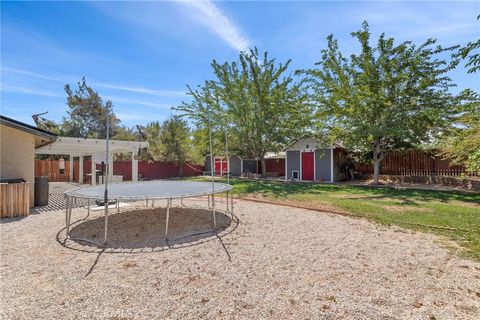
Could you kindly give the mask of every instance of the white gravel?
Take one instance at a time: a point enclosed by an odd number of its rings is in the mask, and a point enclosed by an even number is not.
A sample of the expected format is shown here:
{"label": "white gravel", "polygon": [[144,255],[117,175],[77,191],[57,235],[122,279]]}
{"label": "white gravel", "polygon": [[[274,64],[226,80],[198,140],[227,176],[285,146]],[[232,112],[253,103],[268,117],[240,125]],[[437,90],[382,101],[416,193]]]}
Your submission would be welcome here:
{"label": "white gravel", "polygon": [[[64,212],[35,214],[20,220],[1,220],[1,319],[309,319],[480,319],[480,264],[460,258],[444,247],[445,240],[435,236],[383,227],[361,220],[298,209],[241,201],[235,207],[239,222],[231,224],[227,216],[217,215],[221,228],[220,237],[208,234],[175,242],[171,248],[164,245],[164,209],[146,210],[129,208],[111,216],[110,247],[103,252],[98,248],[70,240],[64,247],[57,240],[57,233],[64,227]],[[171,215],[172,235],[179,235],[187,231],[209,229],[212,213],[203,209],[176,208]],[[96,212],[89,221],[78,224],[71,234],[101,240],[103,227],[102,212]],[[87,210],[74,209],[74,220],[83,217]],[[58,237],[64,239],[64,230]]]}

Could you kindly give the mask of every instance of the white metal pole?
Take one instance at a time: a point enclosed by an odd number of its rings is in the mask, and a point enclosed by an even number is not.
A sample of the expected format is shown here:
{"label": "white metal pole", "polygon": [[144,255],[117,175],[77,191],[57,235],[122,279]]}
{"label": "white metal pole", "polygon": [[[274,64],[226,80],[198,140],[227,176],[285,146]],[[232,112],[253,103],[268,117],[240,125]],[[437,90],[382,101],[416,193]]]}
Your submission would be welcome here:
{"label": "white metal pole", "polygon": [[211,120],[210,109],[209,111],[208,118],[209,136],[210,155],[211,169],[211,174],[212,190],[212,194],[214,191],[214,160],[213,156],[212,137]]}
{"label": "white metal pole", "polygon": [[227,184],[230,184],[230,164],[229,160],[228,143],[228,137],[227,132],[228,134],[227,125],[225,128],[225,147],[226,151],[227,167]]}
{"label": "white metal pole", "polygon": [[104,198],[105,212],[104,241],[104,245],[107,241],[108,223],[108,179],[109,165],[108,167],[109,161],[108,162],[109,154],[109,122],[110,120],[108,107],[107,109],[107,113],[106,134],[106,148],[105,163],[107,164],[106,168],[107,178],[104,183],[105,187]]}
{"label": "white metal pole", "polygon": [[209,111],[208,117],[209,129],[209,140],[210,148],[211,168],[211,172],[212,192],[212,196],[211,194],[212,200],[212,211],[213,219],[214,229],[216,229],[216,225],[215,206],[215,200],[214,193],[215,195],[214,182],[214,165],[213,152],[212,139],[211,118],[210,109]]}

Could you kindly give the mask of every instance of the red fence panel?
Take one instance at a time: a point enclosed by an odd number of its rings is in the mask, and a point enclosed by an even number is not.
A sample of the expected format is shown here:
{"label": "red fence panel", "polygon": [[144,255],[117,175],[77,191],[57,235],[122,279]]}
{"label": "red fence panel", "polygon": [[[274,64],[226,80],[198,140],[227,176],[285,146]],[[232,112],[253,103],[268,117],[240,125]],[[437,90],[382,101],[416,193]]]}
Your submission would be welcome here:
{"label": "red fence panel", "polygon": [[280,176],[284,176],[285,174],[285,159],[266,159],[266,168],[267,174],[270,173],[274,173],[279,175]]}
{"label": "red fence panel", "polygon": [[[138,163],[139,176],[143,179],[149,180],[158,179],[162,179],[175,178],[180,176],[180,172],[179,168],[175,163],[156,161],[143,161],[143,160]],[[183,177],[201,175],[203,171],[203,166],[197,166],[188,164],[183,164]]]}
{"label": "red fence panel", "polygon": [[123,181],[131,181],[132,179],[132,161],[130,160],[127,160],[123,161],[114,161],[113,166],[113,174],[116,175],[122,175],[123,177]]}

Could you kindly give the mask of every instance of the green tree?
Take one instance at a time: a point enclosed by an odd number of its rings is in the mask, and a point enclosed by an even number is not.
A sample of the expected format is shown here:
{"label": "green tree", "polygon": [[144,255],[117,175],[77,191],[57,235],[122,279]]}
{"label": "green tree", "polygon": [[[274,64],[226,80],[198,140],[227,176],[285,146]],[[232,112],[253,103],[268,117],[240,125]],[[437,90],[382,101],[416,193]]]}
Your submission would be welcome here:
{"label": "green tree", "polygon": [[73,92],[69,84],[65,85],[65,90],[67,94],[67,105],[69,109],[66,117],[63,122],[63,130],[67,136],[104,139],[106,138],[106,134],[107,114],[110,118],[110,136],[116,136],[120,121],[115,115],[113,111],[113,103],[108,99],[105,103],[97,92],[87,85],[84,77],[78,84],[78,88]]}
{"label": "green tree", "polygon": [[[463,59],[468,59],[467,63],[466,63],[465,67],[468,68],[468,73],[474,73],[480,70],[480,38],[475,41],[468,42],[464,47],[461,47],[456,55],[457,57],[461,57]],[[478,15],[476,20],[480,20],[480,15]]]}
{"label": "green tree", "polygon": [[179,176],[183,177],[183,166],[187,161],[192,162],[197,162],[198,158],[192,150],[191,132],[186,121],[177,116],[171,118],[164,121],[161,125],[157,122],[149,124],[146,129],[147,135],[147,140],[149,144],[148,150],[152,156],[156,159],[175,163],[179,168]]}
{"label": "green tree", "polygon": [[203,123],[207,122],[210,116],[210,128],[216,127],[217,141],[224,141],[228,137],[231,151],[238,155],[261,160],[263,173],[267,171],[265,158],[266,152],[278,152],[287,144],[303,135],[310,127],[310,105],[307,100],[307,96],[300,85],[295,83],[290,75],[286,75],[291,60],[283,64],[269,58],[267,52],[260,56],[257,49],[246,52],[241,52],[238,61],[228,62],[221,64],[214,60],[211,65],[215,76],[214,80],[205,82],[198,91],[190,92],[193,98],[193,102],[184,104],[176,109],[188,115],[194,120],[202,119]]}
{"label": "green tree", "polygon": [[465,90],[461,95],[463,103],[459,103],[451,123],[451,125],[441,137],[439,145],[443,156],[451,160],[453,164],[460,165],[465,165],[468,171],[480,174],[480,96],[476,93],[470,90]]}
{"label": "green tree", "polygon": [[[452,114],[454,115],[449,128],[440,139],[439,146],[441,150],[441,154],[447,158],[451,159],[454,164],[462,165],[466,165],[467,169],[472,172],[480,173],[480,96],[471,90],[464,90],[460,95],[460,97],[457,109]],[[468,60],[466,67],[468,73],[477,73],[480,69],[480,54],[478,51],[480,48],[480,38],[474,42],[468,42],[465,47],[461,47],[456,56]],[[476,19],[480,21],[480,14]]]}
{"label": "green tree", "polygon": [[[195,129],[192,134],[195,151],[203,157],[212,151],[214,156],[225,156],[225,144],[227,115],[226,110],[222,108],[221,103],[212,85],[212,81],[206,81],[204,85],[194,90],[189,86],[187,86],[188,90],[187,94],[192,97],[192,101],[188,103],[182,102],[181,106],[174,108],[181,113],[182,117],[188,117],[195,125]],[[212,150],[210,150],[210,140],[212,143]]]}
{"label": "green tree", "polygon": [[64,134],[62,125],[52,120],[50,120],[41,116],[48,113],[48,111],[40,114],[33,114],[32,117],[37,127],[41,129],[47,130],[56,134],[59,136],[63,136]]}
{"label": "green tree", "polygon": [[446,73],[457,65],[455,60],[448,62],[437,57],[440,53],[452,51],[456,47],[446,48],[435,46],[436,40],[430,39],[418,46],[408,41],[395,45],[393,38],[386,38],[384,34],[380,35],[375,47],[370,44],[371,35],[366,21],[360,30],[351,34],[360,42],[360,53],[345,57],[339,49],[337,41],[330,34],[327,48],[323,50],[321,60],[317,62],[318,68],[299,72],[305,75],[313,94],[313,98],[317,103],[317,117],[331,127],[331,140],[341,140],[348,150],[354,153],[365,154],[369,153],[373,159],[374,167],[374,184],[379,182],[380,162],[389,151],[415,146],[430,139],[432,134],[444,124],[454,98],[449,92],[449,88],[453,85]]}
{"label": "green tree", "polygon": [[136,141],[140,139],[139,133],[134,130],[123,125],[118,125],[114,130],[114,135],[110,137],[112,140],[131,141]]}

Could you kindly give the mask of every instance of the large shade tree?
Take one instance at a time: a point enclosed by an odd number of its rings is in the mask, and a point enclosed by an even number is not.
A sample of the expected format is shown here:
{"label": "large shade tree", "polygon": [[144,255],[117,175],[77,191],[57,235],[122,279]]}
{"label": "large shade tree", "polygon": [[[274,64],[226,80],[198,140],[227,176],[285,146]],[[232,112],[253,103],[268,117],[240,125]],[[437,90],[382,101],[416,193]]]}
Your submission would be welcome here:
{"label": "large shade tree", "polygon": [[190,90],[193,101],[177,108],[181,113],[189,116],[194,120],[208,125],[220,138],[214,140],[224,141],[227,136],[230,150],[241,156],[260,159],[262,164],[262,172],[266,172],[266,164],[265,157],[267,153],[280,151],[286,144],[308,132],[311,123],[310,108],[306,95],[299,84],[294,83],[293,79],[287,72],[291,60],[284,63],[279,63],[269,57],[267,51],[262,55],[255,49],[248,52],[241,52],[238,60],[221,64],[214,60],[212,66],[215,79],[204,83],[197,91]]}
{"label": "large shade tree", "polygon": [[106,138],[107,115],[109,116],[110,124],[111,136],[114,136],[119,126],[120,121],[113,112],[113,105],[111,100],[104,101],[94,89],[87,85],[84,77],[78,84],[78,88],[73,92],[69,84],[65,85],[65,90],[67,94],[67,118],[64,118],[63,128],[67,136],[71,136],[89,138],[98,138],[102,139]]}
{"label": "large shade tree", "polygon": [[88,85],[84,77],[77,83],[78,88],[73,90],[69,84],[65,84],[65,91],[67,95],[67,115],[60,123],[50,120],[43,116],[49,112],[32,115],[37,127],[51,131],[61,136],[92,138],[106,138],[106,131],[107,115],[109,116],[110,126],[110,138],[120,140],[138,140],[139,136],[138,132],[120,124],[120,119],[117,118],[113,110],[113,104],[111,100],[104,101],[97,91]]}
{"label": "large shade tree", "polygon": [[[451,160],[454,164],[465,165],[468,171],[480,174],[480,98],[479,94],[469,89],[462,92],[459,96],[459,100],[452,115],[451,125],[443,134],[439,140],[439,145],[442,155]],[[455,56],[466,60],[465,67],[470,74],[478,80],[477,72],[480,71],[480,39],[468,42],[465,47],[461,47]],[[480,21],[480,14],[476,19]]]}
{"label": "large shade tree", "polygon": [[360,30],[351,34],[360,43],[360,53],[346,56],[340,50],[337,42],[331,34],[328,38],[328,47],[322,51],[322,56],[315,69],[298,71],[306,76],[306,80],[310,85],[312,96],[317,104],[316,117],[330,126],[332,140],[340,140],[348,150],[359,155],[369,155],[374,164],[374,183],[379,183],[380,162],[388,152],[414,146],[429,140],[436,130],[442,126],[454,100],[448,89],[453,85],[446,73],[454,67],[456,62],[443,60],[438,56],[453,49],[436,46],[436,40],[430,39],[418,46],[409,41],[395,44],[394,39],[381,34],[374,46],[371,42],[371,35],[368,24],[364,22]]}

